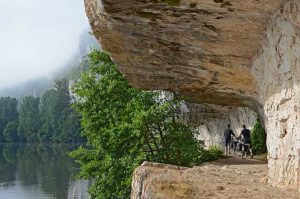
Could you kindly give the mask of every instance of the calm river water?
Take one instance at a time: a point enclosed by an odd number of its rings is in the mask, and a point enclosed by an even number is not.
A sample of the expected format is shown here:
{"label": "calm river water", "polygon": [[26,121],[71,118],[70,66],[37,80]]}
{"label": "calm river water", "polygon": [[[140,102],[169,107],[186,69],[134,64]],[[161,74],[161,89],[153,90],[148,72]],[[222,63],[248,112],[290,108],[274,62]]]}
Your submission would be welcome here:
{"label": "calm river water", "polygon": [[0,144],[0,199],[88,199],[87,189],[88,187],[88,181],[76,180],[74,177],[78,170],[72,159],[68,157],[67,153],[77,147],[73,145],[63,144],[44,144],[31,143],[27,144]]}

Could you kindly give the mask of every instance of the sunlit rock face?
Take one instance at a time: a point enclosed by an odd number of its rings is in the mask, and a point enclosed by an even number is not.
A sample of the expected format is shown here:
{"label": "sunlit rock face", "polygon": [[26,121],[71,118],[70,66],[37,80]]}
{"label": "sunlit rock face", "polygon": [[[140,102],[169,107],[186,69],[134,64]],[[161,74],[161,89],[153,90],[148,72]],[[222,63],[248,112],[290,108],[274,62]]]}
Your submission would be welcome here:
{"label": "sunlit rock face", "polygon": [[283,187],[300,188],[300,161],[299,157],[300,153],[300,64],[300,0],[293,0],[291,1],[286,1],[286,4],[280,8],[280,10],[273,15],[269,22],[265,38],[260,51],[257,54],[252,65],[253,75],[257,80],[258,83],[259,101],[263,108],[260,113],[264,118],[266,128],[268,135],[267,143],[269,152],[269,181],[274,185]]}
{"label": "sunlit rock face", "polygon": [[[198,117],[205,119],[198,123],[207,127],[218,126],[216,130],[209,131],[211,136],[219,129],[223,129],[226,122],[220,122],[232,117],[238,120],[244,114],[251,114],[247,112],[236,114],[243,109],[237,107],[247,107],[257,112],[263,121],[268,134],[269,164],[269,180],[273,185],[285,187],[300,188],[300,170],[299,166],[300,142],[300,90],[299,86],[300,76],[300,0],[294,0],[180,0],[85,0],[87,13],[94,33],[105,50],[109,51],[122,72],[133,86],[148,89],[161,89],[173,91],[185,97],[187,101],[200,104],[200,106],[212,105],[216,118],[207,116],[209,114],[199,112]],[[248,118],[236,124],[248,122]],[[229,111],[225,111],[230,107],[234,107]]]}

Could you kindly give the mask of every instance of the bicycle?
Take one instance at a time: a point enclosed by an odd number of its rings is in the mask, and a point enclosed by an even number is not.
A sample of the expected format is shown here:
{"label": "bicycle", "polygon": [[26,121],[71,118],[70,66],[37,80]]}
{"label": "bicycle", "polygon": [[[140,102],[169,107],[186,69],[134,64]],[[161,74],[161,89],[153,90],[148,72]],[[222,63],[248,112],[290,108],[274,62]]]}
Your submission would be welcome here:
{"label": "bicycle", "polygon": [[232,148],[235,155],[242,158],[243,160],[243,158],[248,156],[249,155],[250,155],[252,159],[253,158],[253,154],[251,149],[251,145],[249,143],[245,143],[244,139],[240,140],[242,139],[234,138],[235,139],[231,140],[230,144],[230,148]]}

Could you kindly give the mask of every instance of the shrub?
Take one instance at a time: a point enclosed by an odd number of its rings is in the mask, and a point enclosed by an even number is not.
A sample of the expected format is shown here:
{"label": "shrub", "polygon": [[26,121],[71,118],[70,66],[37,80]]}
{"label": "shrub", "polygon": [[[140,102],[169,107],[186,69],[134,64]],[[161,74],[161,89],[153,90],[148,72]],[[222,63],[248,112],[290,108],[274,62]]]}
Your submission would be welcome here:
{"label": "shrub", "polygon": [[208,149],[204,149],[200,154],[199,159],[199,163],[213,161],[221,158],[223,154],[223,152],[221,148],[217,145],[211,145]]}
{"label": "shrub", "polygon": [[257,120],[257,121],[254,127],[252,134],[251,133],[252,149],[254,154],[260,154],[265,153],[267,152],[266,139],[266,134],[261,122],[259,121],[261,120]]}

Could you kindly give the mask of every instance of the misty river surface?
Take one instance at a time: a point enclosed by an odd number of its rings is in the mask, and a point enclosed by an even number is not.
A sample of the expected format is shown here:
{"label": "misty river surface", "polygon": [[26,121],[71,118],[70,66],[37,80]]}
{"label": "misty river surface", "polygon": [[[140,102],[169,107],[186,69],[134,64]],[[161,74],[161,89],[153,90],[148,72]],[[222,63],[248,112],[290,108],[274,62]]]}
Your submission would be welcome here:
{"label": "misty river surface", "polygon": [[79,180],[74,177],[78,171],[78,166],[76,166],[73,160],[68,156],[68,152],[76,149],[76,146],[69,144],[46,144],[36,143],[18,144],[13,143],[9,144],[0,144],[0,199],[89,199],[87,192],[88,186],[88,181]]}

